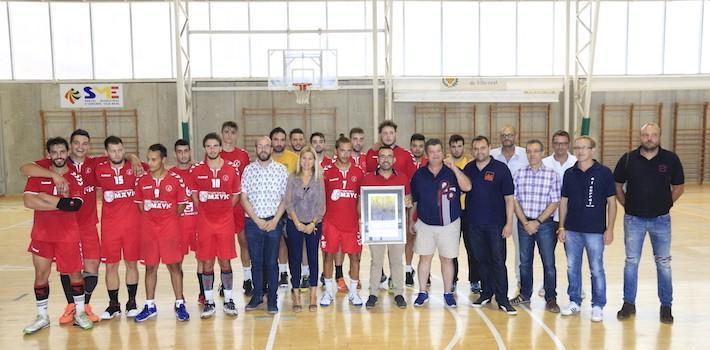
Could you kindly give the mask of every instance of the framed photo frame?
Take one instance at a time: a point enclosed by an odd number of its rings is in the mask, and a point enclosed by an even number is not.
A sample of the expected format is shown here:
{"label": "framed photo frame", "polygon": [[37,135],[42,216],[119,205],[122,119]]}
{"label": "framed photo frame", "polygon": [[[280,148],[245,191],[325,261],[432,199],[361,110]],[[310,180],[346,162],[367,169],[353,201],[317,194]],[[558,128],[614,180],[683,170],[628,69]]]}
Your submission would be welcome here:
{"label": "framed photo frame", "polygon": [[405,204],[405,191],[404,186],[362,186],[360,191],[361,227],[361,238],[363,244],[406,244],[407,220],[407,216]]}

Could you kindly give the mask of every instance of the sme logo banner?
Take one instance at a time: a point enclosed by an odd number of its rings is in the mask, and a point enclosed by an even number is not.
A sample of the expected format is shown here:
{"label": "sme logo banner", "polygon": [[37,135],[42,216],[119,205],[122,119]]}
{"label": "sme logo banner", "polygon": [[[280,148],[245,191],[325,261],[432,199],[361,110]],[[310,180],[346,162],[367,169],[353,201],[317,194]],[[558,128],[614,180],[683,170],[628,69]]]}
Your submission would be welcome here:
{"label": "sme logo banner", "polygon": [[118,108],[123,107],[123,89],[122,84],[93,84],[89,85],[73,84],[60,84],[60,92],[61,108]]}

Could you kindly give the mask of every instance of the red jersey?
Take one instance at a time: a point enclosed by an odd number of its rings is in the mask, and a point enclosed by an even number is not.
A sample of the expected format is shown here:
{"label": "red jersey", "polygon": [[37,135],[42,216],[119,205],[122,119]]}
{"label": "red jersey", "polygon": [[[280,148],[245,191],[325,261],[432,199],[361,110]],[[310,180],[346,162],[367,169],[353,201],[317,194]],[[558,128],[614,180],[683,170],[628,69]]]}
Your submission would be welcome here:
{"label": "red jersey", "polygon": [[[132,168],[129,163],[125,163],[121,168],[113,168],[110,160],[97,164],[95,170],[95,175],[98,186],[102,188],[103,192],[103,203],[101,215],[101,219],[102,235],[107,232],[128,233],[133,234],[137,227],[140,221],[140,214],[134,202],[135,198],[135,192],[136,176]],[[147,166],[143,164],[144,170],[147,170]]]}
{"label": "red jersey", "polygon": [[195,163],[190,170],[190,174],[191,182],[194,186],[193,191],[197,191],[199,203],[198,210],[198,231],[201,234],[220,233],[228,233],[233,234],[235,231],[235,223],[233,215],[222,215],[233,210],[232,203],[232,197],[241,193],[241,176],[236,163],[225,160],[221,168],[217,169],[212,169],[204,162]]}
{"label": "red jersey", "polygon": [[351,156],[355,164],[365,171],[367,168],[366,159],[367,161],[367,154],[365,153],[358,153],[354,151],[353,151]]}
{"label": "red jersey", "polygon": [[180,216],[183,217],[193,217],[197,215],[197,211],[191,198],[192,192],[195,186],[192,182],[192,178],[190,174],[190,168],[186,169],[180,169],[176,166],[169,169],[169,172],[179,176],[185,186],[185,193],[189,200],[183,212]]}
{"label": "red jersey", "polygon": [[[91,157],[87,156],[82,163],[74,162],[70,156],[67,160],[67,165],[71,171],[75,172],[81,175],[84,183],[84,190],[83,205],[77,214],[77,218],[79,225],[96,225],[98,222],[97,207],[97,200],[96,191],[97,183],[95,175],[95,168],[98,163],[108,160],[108,157]],[[51,168],[52,164],[51,160],[46,158],[41,160],[36,161],[35,164],[47,169]]]}
{"label": "red jersey", "polygon": [[[396,145],[392,146],[394,152],[395,162],[393,166],[395,171],[403,175],[407,175],[407,178],[411,179],[417,169],[414,157],[409,150],[403,148]],[[367,172],[374,172],[378,167],[378,150],[371,149],[367,152],[366,161],[367,166],[366,168]]]}
{"label": "red jersey", "polygon": [[422,157],[420,161],[416,161],[416,157],[415,159],[415,163],[416,169],[422,168],[427,166],[428,164],[428,158],[424,157]]}
{"label": "red jersey", "polygon": [[[227,152],[223,150],[220,154],[221,158],[233,162],[237,167],[239,171],[240,177],[244,170],[250,161],[249,154],[244,150],[235,146],[235,149],[230,152]],[[235,233],[241,232],[244,229],[245,213],[239,202],[233,208],[233,213],[235,221]]]}
{"label": "red jersey", "polygon": [[385,178],[376,171],[374,172],[365,174],[363,180],[361,186],[403,186],[405,190],[405,195],[409,195],[411,193],[410,182],[408,178],[400,174],[395,171],[393,173],[389,178]]}
{"label": "red jersey", "polygon": [[363,170],[356,166],[351,165],[347,170],[341,170],[333,163],[324,169],[325,194],[326,198],[326,212],[323,220],[341,230],[353,232],[359,231],[359,218],[357,210],[358,200],[361,184],[364,174]]}
{"label": "red jersey", "polygon": [[[58,210],[35,210],[31,236],[33,240],[48,242],[79,242],[80,238],[77,217],[77,212],[69,212]],[[29,177],[23,193],[35,194],[44,193],[59,197],[55,184],[51,178],[33,177]],[[69,182],[69,193],[68,197],[75,198],[83,198],[84,192],[84,184],[81,175],[73,171],[69,170],[62,176]]]}
{"label": "red jersey", "polygon": [[322,159],[320,164],[321,168],[325,168],[330,165],[334,163],[336,159],[336,157],[331,158],[326,155],[324,155]]}
{"label": "red jersey", "polygon": [[142,205],[143,211],[141,216],[142,224],[142,232],[148,236],[143,235],[143,239],[155,239],[161,237],[180,235],[179,226],[178,206],[189,202],[186,191],[186,187],[180,176],[168,171],[162,179],[155,179],[151,174],[145,174],[136,180],[136,184],[135,189],[136,193],[134,202]]}

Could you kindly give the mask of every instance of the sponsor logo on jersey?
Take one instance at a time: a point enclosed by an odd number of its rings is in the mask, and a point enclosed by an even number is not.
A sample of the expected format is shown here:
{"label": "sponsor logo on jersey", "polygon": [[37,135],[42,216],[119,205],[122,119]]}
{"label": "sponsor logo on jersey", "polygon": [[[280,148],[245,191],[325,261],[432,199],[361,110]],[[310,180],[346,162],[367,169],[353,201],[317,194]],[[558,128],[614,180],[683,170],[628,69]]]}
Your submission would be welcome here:
{"label": "sponsor logo on jersey", "polygon": [[144,210],[147,211],[154,209],[165,210],[170,209],[173,207],[172,203],[166,201],[156,200],[145,200],[144,203]]}
{"label": "sponsor logo on jersey", "polygon": [[173,188],[172,185],[166,185],[165,188],[166,192],[172,192]]}
{"label": "sponsor logo on jersey", "polygon": [[199,176],[198,174],[197,179],[202,179],[200,180],[204,179],[208,179],[210,177],[206,176]]}
{"label": "sponsor logo on jersey", "polygon": [[51,185],[54,183],[51,181],[41,181],[41,184],[44,185]]}
{"label": "sponsor logo on jersey", "polygon": [[231,199],[230,194],[226,193],[227,192],[205,191],[200,191],[198,196],[201,203],[202,202],[206,202],[210,200],[227,200]]}
{"label": "sponsor logo on jersey", "polygon": [[126,190],[108,191],[104,191],[104,200],[108,203],[110,203],[117,199],[133,198],[135,195],[135,191],[132,189],[128,189]]}
{"label": "sponsor logo on jersey", "polygon": [[331,194],[331,200],[336,201],[341,198],[346,198],[357,199],[357,193],[351,190],[349,190],[335,189]]}
{"label": "sponsor logo on jersey", "polygon": [[95,192],[95,186],[88,186],[84,187],[84,193],[86,194]]}

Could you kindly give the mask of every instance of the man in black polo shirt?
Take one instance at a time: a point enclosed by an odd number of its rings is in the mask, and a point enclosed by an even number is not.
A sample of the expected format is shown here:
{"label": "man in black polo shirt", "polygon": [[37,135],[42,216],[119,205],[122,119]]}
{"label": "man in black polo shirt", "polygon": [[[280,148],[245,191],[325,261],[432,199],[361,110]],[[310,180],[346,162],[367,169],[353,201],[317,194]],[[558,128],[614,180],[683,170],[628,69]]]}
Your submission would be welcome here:
{"label": "man in black polo shirt", "polygon": [[472,143],[472,149],[475,160],[468,163],[464,169],[464,173],[471,179],[472,190],[466,194],[465,207],[465,216],[467,224],[464,239],[469,240],[469,246],[473,247],[474,253],[479,262],[479,270],[482,281],[482,292],[477,300],[472,303],[472,307],[479,308],[490,302],[495,294],[499,309],[510,315],[516,315],[517,311],[510,303],[508,299],[508,282],[506,264],[506,239],[511,236],[512,232],[514,209],[514,188],[512,176],[506,164],[496,160],[490,156],[490,142],[485,136],[477,136]]}
{"label": "man in black polo shirt", "polygon": [[672,298],[671,256],[670,252],[671,240],[671,222],[669,212],[674,203],[684,192],[684,175],[682,165],[677,155],[660,147],[661,128],[655,123],[647,123],[640,129],[641,146],[635,150],[624,154],[618,162],[614,172],[616,183],[616,198],[625,209],[624,224],[626,258],[624,270],[624,303],[616,318],[623,321],[635,314],[635,301],[637,292],[638,268],[644,240],[647,231],[650,237],[656,265],[658,282],[658,293],[661,304],[660,311],[660,321],[669,324],[674,323],[671,310]]}

